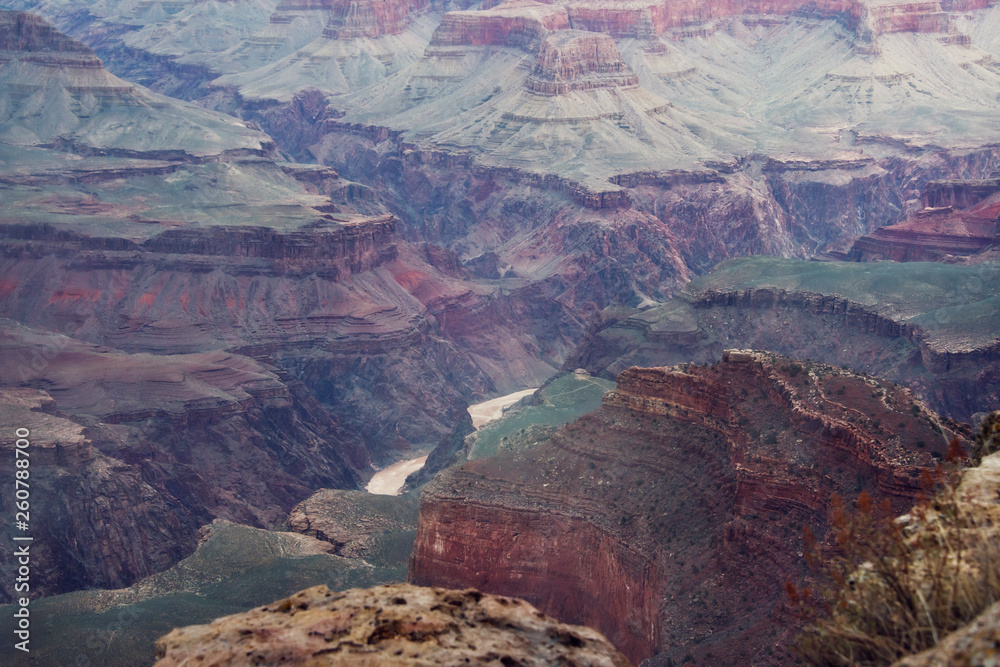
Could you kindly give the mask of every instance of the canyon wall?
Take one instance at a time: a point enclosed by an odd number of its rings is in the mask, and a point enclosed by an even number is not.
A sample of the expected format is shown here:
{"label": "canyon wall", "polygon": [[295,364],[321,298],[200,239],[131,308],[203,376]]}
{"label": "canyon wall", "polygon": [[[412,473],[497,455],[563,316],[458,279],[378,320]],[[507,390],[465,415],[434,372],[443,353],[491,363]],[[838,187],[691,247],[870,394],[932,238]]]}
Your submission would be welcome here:
{"label": "canyon wall", "polygon": [[793,632],[794,621],[784,605],[782,582],[803,572],[795,536],[805,526],[823,535],[829,496],[834,492],[851,497],[862,489],[902,511],[919,492],[919,472],[943,454],[949,434],[970,437],[962,428],[925,411],[904,389],[860,374],[758,352],[728,351],[718,365],[627,370],[619,376],[618,388],[606,395],[602,409],[567,426],[539,448],[475,461],[443,472],[423,489],[417,540],[409,571],[412,582],[430,585],[473,585],[490,592],[520,595],[566,621],[589,624],[605,633],[634,663],[652,656],[656,665],[690,654],[698,660],[721,663],[790,664],[783,647]]}
{"label": "canyon wall", "polygon": [[[198,527],[217,518],[273,529],[297,503],[321,487],[356,489],[371,463],[363,442],[323,409],[304,386],[279,371],[244,357],[219,351],[188,354],[131,354],[2,321],[0,341],[6,363],[0,374],[0,385],[20,412],[5,414],[5,429],[28,428],[37,451],[32,450],[33,510],[46,518],[33,543],[49,566],[33,585],[33,595],[49,595],[82,588],[121,588],[172,565],[191,552]],[[45,391],[13,387],[46,387]],[[13,475],[13,452],[8,461]]]}
{"label": "canyon wall", "polygon": [[412,14],[427,8],[427,0],[338,0],[333,3],[329,22],[323,32],[324,36],[335,39],[344,40],[359,38],[375,38],[385,35],[390,35],[402,33],[412,20]]}
{"label": "canyon wall", "polygon": [[539,42],[549,31],[568,29],[570,25],[566,8],[527,0],[508,0],[492,9],[451,12],[444,15],[431,40],[431,47],[464,46],[508,46],[530,50],[537,48]]}

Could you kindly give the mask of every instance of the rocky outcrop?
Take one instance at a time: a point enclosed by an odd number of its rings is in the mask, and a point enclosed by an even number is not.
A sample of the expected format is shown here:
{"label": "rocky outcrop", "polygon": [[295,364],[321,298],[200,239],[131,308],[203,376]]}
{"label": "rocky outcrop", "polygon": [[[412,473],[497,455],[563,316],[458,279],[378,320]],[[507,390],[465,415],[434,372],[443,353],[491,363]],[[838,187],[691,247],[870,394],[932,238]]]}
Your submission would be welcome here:
{"label": "rocky outcrop", "polygon": [[966,627],[944,637],[939,645],[921,653],[898,661],[891,667],[935,667],[939,665],[952,665],[956,667],[970,667],[987,664],[995,657],[997,643],[1000,639],[998,632],[1000,625],[1000,603],[995,603]]}
{"label": "rocky outcrop", "polygon": [[[44,618],[50,622],[41,633],[44,638],[50,633],[59,640],[31,642],[32,659],[44,665],[64,665],[86,661],[104,667],[133,667],[155,663],[155,641],[171,628],[210,622],[216,618],[283,599],[309,587],[324,584],[335,590],[363,588],[401,581],[409,552],[388,558],[364,560],[333,555],[331,544],[297,533],[258,529],[217,519],[197,532],[197,547],[192,554],[169,569],[145,578],[127,588],[109,590],[96,588],[47,598],[31,597],[31,619]],[[3,605],[0,626],[9,633],[15,607]],[[5,559],[12,550],[2,551],[0,557]]]}
{"label": "rocky outcrop", "polygon": [[533,73],[526,83],[527,90],[544,95],[559,95],[574,90],[587,90],[597,88],[612,88],[638,85],[638,78],[623,61],[613,40],[607,35],[574,30],[565,30],[546,37],[541,45]]}
{"label": "rocky outcrop", "polygon": [[878,229],[856,240],[845,257],[849,260],[860,261],[890,260],[897,261],[939,261],[970,257],[974,258],[995,245],[1000,236],[1000,180],[996,179],[932,181],[925,186],[920,198],[925,208],[904,221]]}
{"label": "rocky outcrop", "polygon": [[287,521],[290,530],[329,543],[334,553],[351,558],[366,558],[377,548],[378,540],[389,534],[408,533],[411,537],[416,529],[417,511],[416,499],[411,496],[377,495],[359,491],[328,489],[321,489],[292,509]]}
{"label": "rocky outcrop", "polygon": [[[123,457],[110,450],[148,447],[150,442],[135,443],[135,430],[87,425],[86,421],[58,411],[52,398],[42,390],[23,388],[0,388],[0,422],[6,434],[2,441],[0,471],[14,480],[16,460],[29,460],[28,510],[18,517],[13,493],[0,497],[1,525],[5,533],[29,537],[32,570],[28,588],[15,590],[14,579],[0,583],[0,604],[25,595],[33,599],[82,588],[125,586],[169,567],[195,549],[198,519],[189,512],[184,501],[167,488],[173,485],[155,473],[161,467],[150,457]],[[18,568],[11,549],[5,549],[1,558],[4,569],[13,572]],[[21,440],[23,456],[15,460],[15,443]],[[27,524],[15,532],[14,518]]]}
{"label": "rocky outcrop", "polygon": [[689,284],[677,298],[643,311],[623,311],[594,329],[576,351],[567,358],[565,369],[581,367],[608,378],[632,365],[671,364],[689,360],[702,362],[720,359],[724,346],[753,345],[787,354],[855,368],[905,385],[937,412],[968,421],[975,413],[988,410],[1000,400],[997,381],[998,343],[992,319],[997,311],[991,305],[999,272],[990,263],[971,266],[838,262],[807,262],[760,257],[727,262]]}
{"label": "rocky outcrop", "polygon": [[903,262],[931,262],[966,257],[974,257],[995,245],[1000,234],[1000,224],[995,220],[946,209],[925,209],[904,222],[881,228],[856,240],[845,258],[854,261],[870,261],[889,260]]}
{"label": "rocky outcrop", "polygon": [[675,2],[668,0],[654,1],[635,3],[623,6],[611,3],[581,3],[569,6],[569,15],[574,28],[606,33],[616,38],[638,37],[643,38],[661,34],[670,29],[706,23],[714,19],[745,15],[766,14],[786,15],[793,14],[803,14],[820,18],[841,17],[851,25],[860,17],[862,3],[855,0],[759,0],[748,3],[741,3],[724,0],[703,3],[690,1],[686,2]]}
{"label": "rocky outcrop", "polygon": [[[0,373],[0,386],[46,386],[45,401],[29,406],[66,417],[55,422],[67,427],[80,424],[72,438],[62,439],[53,425],[38,426],[39,466],[31,476],[52,495],[44,501],[39,490],[39,515],[45,514],[47,536],[39,535],[42,549],[52,553],[51,573],[43,576],[37,592],[48,595],[86,587],[121,587],[166,568],[190,552],[194,530],[216,517],[267,528],[279,524],[293,506],[319,487],[358,489],[359,476],[370,463],[360,437],[347,431],[321,407],[303,385],[248,358],[219,351],[182,355],[128,354],[83,343],[67,337],[35,331],[6,322],[0,332],[0,347],[7,362]],[[45,417],[22,410],[21,416],[30,421]],[[18,428],[16,416],[10,416],[9,428]]]}
{"label": "rocky outcrop", "polygon": [[[962,457],[953,452],[950,467],[936,470],[936,494],[922,498],[902,517],[858,508],[858,514],[837,537],[837,550],[850,570],[832,578],[837,584],[829,605],[807,625],[800,644],[804,664],[891,664],[895,667],[930,667],[936,665],[987,665],[995,660],[998,610],[996,602],[1000,594],[997,559],[1000,474],[1000,455],[973,456],[972,467],[961,469]],[[983,440],[991,435],[988,425],[978,435],[974,452],[989,451]],[[841,565],[824,563],[819,570],[827,577]],[[993,412],[984,423],[1000,424],[1000,412]],[[827,557],[817,548],[810,557],[825,561]],[[788,590],[796,605],[800,604],[794,585]],[[920,608],[917,617],[905,615],[907,609]],[[850,532],[846,547],[841,536]],[[881,557],[891,550],[892,558]]]}
{"label": "rocky outcrop", "polygon": [[426,0],[336,0],[333,4],[330,20],[323,34],[327,37],[343,40],[359,38],[375,38],[385,35],[398,34],[404,31],[412,19],[412,14],[423,9],[427,6]]}
{"label": "rocky outcrop", "polygon": [[440,25],[435,31],[431,41],[431,47],[464,46],[509,46],[533,52],[548,31],[568,29],[570,25],[566,8],[528,0],[508,0],[490,9],[449,12],[445,14]]}
{"label": "rocky outcrop", "polygon": [[[940,2],[933,0],[921,2],[905,2],[871,4],[866,7],[867,18],[875,34],[899,32],[930,33],[949,33],[950,16],[943,8]],[[987,2],[977,3],[986,6]]]}
{"label": "rocky outcrop", "polygon": [[157,667],[186,664],[196,656],[219,666],[245,664],[248,654],[261,663],[299,665],[419,665],[499,662],[532,666],[573,664],[590,667],[625,667],[630,663],[598,633],[590,629],[565,625],[545,616],[521,600],[483,594],[475,590],[454,591],[398,584],[336,593],[321,585],[252,611],[219,619],[208,625],[176,629],[157,642]]}
{"label": "rocky outcrop", "polygon": [[539,448],[471,462],[444,472],[424,487],[417,540],[410,568],[411,582],[427,585],[472,585],[495,593],[521,596],[559,618],[601,629],[634,663],[657,654],[659,662],[691,655],[721,664],[757,661],[783,665],[791,659],[780,652],[766,659],[790,632],[791,620],[784,609],[781,581],[802,568],[794,536],[804,525],[822,531],[830,493],[852,495],[863,489],[903,510],[919,492],[919,472],[945,451],[941,430],[967,438],[970,433],[925,411],[900,387],[820,364],[802,363],[765,353],[730,351],[719,365],[627,370],[600,410],[572,423]]}

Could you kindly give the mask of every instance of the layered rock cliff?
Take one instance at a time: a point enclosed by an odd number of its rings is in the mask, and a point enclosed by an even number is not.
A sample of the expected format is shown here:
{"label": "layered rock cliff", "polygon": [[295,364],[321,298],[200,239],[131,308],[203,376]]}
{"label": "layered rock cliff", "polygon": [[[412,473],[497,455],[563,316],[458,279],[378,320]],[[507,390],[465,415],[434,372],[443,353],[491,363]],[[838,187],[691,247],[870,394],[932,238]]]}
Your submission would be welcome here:
{"label": "layered rock cliff", "polygon": [[729,351],[717,365],[627,370],[600,410],[573,423],[535,450],[471,462],[444,472],[424,488],[410,578],[415,584],[473,585],[487,591],[524,597],[556,617],[598,628],[634,662],[654,656],[656,665],[690,654],[705,662],[785,664],[791,659],[781,648],[793,622],[783,604],[782,580],[801,571],[795,537],[803,526],[823,530],[830,493],[853,495],[862,489],[902,510],[919,493],[919,471],[941,456],[952,433],[967,439],[969,432],[926,411],[902,388],[863,375],[763,353]]}
{"label": "layered rock cliff", "polygon": [[527,80],[526,85],[531,92],[547,95],[564,94],[572,90],[586,90],[596,88],[610,88],[638,85],[638,77],[627,67],[610,36],[573,30],[564,30],[549,36],[541,44],[532,77]]}
{"label": "layered rock cliff", "polygon": [[[0,117],[2,143],[25,146],[40,145],[72,146],[91,153],[153,157],[169,156],[202,159],[228,152],[263,155],[274,149],[268,137],[238,121],[156,94],[118,78],[105,70],[93,51],[81,43],[53,29],[48,23],[33,15],[4,11],[0,15],[0,98],[3,102]],[[131,131],[142,126],[143,132]]]}
{"label": "layered rock cliff", "polygon": [[998,402],[996,312],[994,305],[998,274],[995,263],[973,265],[824,262],[807,262],[760,257],[727,262],[689,284],[677,298],[645,310],[608,313],[609,318],[593,330],[566,362],[567,369],[581,367],[608,378],[630,366],[716,360],[729,345],[749,345],[862,370],[907,386],[933,409],[959,419],[971,419],[975,413],[987,411]]}
{"label": "layered rock cliff", "polygon": [[426,8],[427,4],[426,0],[339,0],[333,3],[330,20],[324,31],[325,36],[343,40],[361,37],[374,38],[389,34],[397,34],[405,30],[412,18],[411,14]]}
{"label": "layered rock cliff", "polygon": [[[4,322],[0,340],[7,362],[0,374],[0,386],[42,387],[46,390],[5,389],[23,409],[6,417],[5,428],[18,429],[18,420],[31,422],[38,450],[32,471],[38,502],[34,507],[46,520],[34,540],[49,567],[32,590],[35,597],[90,587],[118,588],[171,566],[192,550],[196,528],[218,517],[261,527],[276,527],[295,504],[320,487],[356,488],[370,461],[362,441],[325,412],[303,385],[250,359],[220,351],[177,355],[129,354]],[[28,406],[25,393],[42,396]],[[8,461],[13,475],[13,454]]]}
{"label": "layered rock cliff", "polygon": [[[27,460],[31,461],[28,485],[30,506],[27,529],[14,533],[15,504],[13,492],[0,499],[5,533],[32,536],[30,544],[32,573],[27,589],[16,591],[13,579],[0,585],[0,603],[6,603],[27,593],[31,600],[69,590],[94,587],[120,587],[167,568],[194,550],[198,526],[197,518],[188,513],[184,502],[172,493],[162,479],[150,475],[156,464],[101,451],[109,448],[135,446],[135,433],[126,429],[94,428],[83,421],[58,412],[50,396],[40,389],[0,389],[0,419],[4,430],[2,471],[14,480],[15,468],[15,432],[28,433]],[[3,551],[4,569],[17,570],[12,548]]]}
{"label": "layered rock cliff", "polygon": [[880,228],[854,241],[846,256],[847,260],[864,261],[888,260],[899,261],[958,261],[962,258],[970,258],[964,261],[980,261],[991,256],[990,250],[995,249],[1000,232],[1000,183],[997,179],[981,179],[969,181],[931,181],[920,195],[925,208],[902,222]]}
{"label": "layered rock cliff", "polygon": [[460,46],[507,46],[531,50],[537,49],[540,41],[549,31],[566,29],[570,27],[566,8],[556,5],[546,4],[530,0],[508,0],[489,9],[452,12],[445,14],[431,41],[431,47]]}

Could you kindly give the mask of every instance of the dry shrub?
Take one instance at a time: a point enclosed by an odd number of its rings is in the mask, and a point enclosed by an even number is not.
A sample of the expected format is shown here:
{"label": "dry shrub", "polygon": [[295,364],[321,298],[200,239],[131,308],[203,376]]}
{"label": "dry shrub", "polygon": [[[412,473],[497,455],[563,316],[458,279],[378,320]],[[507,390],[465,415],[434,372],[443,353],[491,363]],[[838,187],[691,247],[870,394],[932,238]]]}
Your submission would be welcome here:
{"label": "dry shrub", "polygon": [[997,507],[960,498],[957,463],[964,456],[956,438],[949,449],[948,465],[923,474],[924,494],[909,514],[895,519],[887,501],[876,509],[867,493],[862,492],[852,513],[837,496],[832,500],[831,531],[834,543],[833,555],[824,556],[807,529],[805,534],[807,562],[825,583],[818,594],[787,582],[786,590],[805,625],[796,645],[803,664],[822,666],[863,666],[886,665],[934,646],[949,633],[965,625],[1000,598],[1000,545],[993,520]]}

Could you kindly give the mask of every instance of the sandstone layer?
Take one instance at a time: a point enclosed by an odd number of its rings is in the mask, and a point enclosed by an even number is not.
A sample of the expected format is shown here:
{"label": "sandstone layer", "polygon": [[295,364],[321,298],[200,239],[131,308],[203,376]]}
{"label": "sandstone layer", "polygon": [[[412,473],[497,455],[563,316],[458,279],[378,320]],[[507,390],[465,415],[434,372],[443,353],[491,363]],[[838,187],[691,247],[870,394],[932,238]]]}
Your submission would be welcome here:
{"label": "sandstone layer", "polygon": [[474,586],[496,593],[521,596],[558,618],[598,628],[635,663],[655,655],[658,665],[690,654],[705,662],[784,664],[791,658],[781,650],[793,624],[783,601],[782,581],[801,572],[795,536],[805,525],[823,535],[830,493],[852,496],[863,488],[902,511],[920,491],[919,472],[943,454],[952,432],[967,440],[969,432],[926,411],[904,389],[860,374],[756,352],[729,351],[720,363],[710,367],[634,368],[622,373],[600,410],[567,426],[539,448],[475,461],[445,471],[424,488],[410,580],[421,585]]}
{"label": "sandstone layer", "polygon": [[638,84],[638,78],[623,61],[613,40],[608,35],[572,30],[564,30],[547,37],[540,47],[533,75],[526,83],[528,90],[545,95],[560,95],[575,90],[609,87],[634,86]]}
{"label": "sandstone layer", "polygon": [[845,257],[850,260],[861,261],[891,260],[896,261],[960,261],[965,258],[974,261],[985,258],[996,248],[1000,230],[1000,185],[999,179],[980,179],[969,181],[933,181],[927,184],[921,198],[925,207],[907,220],[881,228],[856,240]]}
{"label": "sandstone layer", "polygon": [[343,40],[361,37],[375,38],[388,34],[397,34],[405,30],[412,18],[410,14],[424,9],[427,4],[425,0],[339,0],[333,4],[330,22],[324,31],[324,35]]}
{"label": "sandstone layer", "polygon": [[460,46],[508,46],[532,50],[537,48],[540,40],[550,31],[568,29],[570,25],[565,8],[532,0],[507,0],[490,9],[450,12],[445,14],[431,41],[431,47]]}
{"label": "sandstone layer", "polygon": [[157,667],[187,664],[197,656],[218,665],[245,664],[248,655],[258,662],[298,665],[428,665],[500,662],[525,665],[575,664],[591,667],[624,667],[630,663],[595,630],[558,623],[523,601],[501,596],[484,595],[474,589],[455,591],[398,584],[335,593],[321,585],[244,614],[219,619],[209,625],[176,629],[157,643]]}

